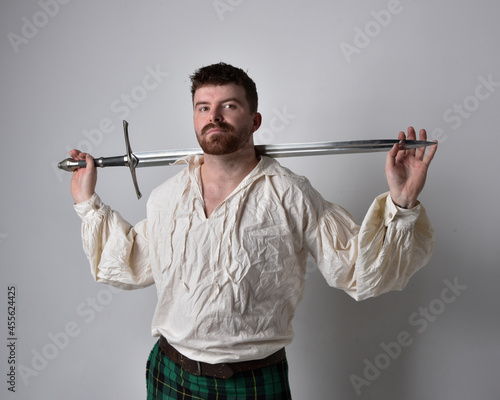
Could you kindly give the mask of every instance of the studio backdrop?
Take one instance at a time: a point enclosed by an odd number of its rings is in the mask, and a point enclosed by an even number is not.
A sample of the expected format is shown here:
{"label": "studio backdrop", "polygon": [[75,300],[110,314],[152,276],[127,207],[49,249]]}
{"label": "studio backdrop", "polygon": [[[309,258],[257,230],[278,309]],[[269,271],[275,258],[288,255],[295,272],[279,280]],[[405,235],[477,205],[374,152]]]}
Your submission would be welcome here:
{"label": "studio backdrop", "polygon": [[[73,147],[100,157],[125,154],[122,120],[128,120],[131,146],[136,151],[197,147],[193,126],[189,75],[199,67],[221,61],[243,68],[257,83],[263,122],[254,139],[259,144],[392,138],[409,126],[427,130],[429,138],[440,143],[420,199],[431,219],[436,233],[435,253],[427,266],[416,274],[404,290],[357,303],[344,292],[330,288],[312,260],[308,264],[305,296],[294,318],[295,339],[287,349],[294,399],[406,399],[499,399],[500,393],[498,374],[500,324],[497,294],[500,277],[499,159],[500,55],[498,48],[500,7],[496,1],[443,0],[438,2],[411,0],[334,1],[262,0],[108,0],[26,0],[0,2],[1,96],[0,199],[0,343],[1,399],[41,400],[145,399],[145,364],[155,340],[151,335],[151,320],[156,302],[155,288],[124,292],[95,282],[82,249],[80,227],[69,188],[71,174],[56,167]],[[308,178],[325,198],[346,208],[360,224],[374,197],[387,191],[384,153],[282,159],[281,164]],[[143,199],[137,200],[129,171],[125,167],[99,170],[97,192],[103,200],[133,224],[145,218],[146,202],[151,190],[182,169],[176,165],[136,170]]]}

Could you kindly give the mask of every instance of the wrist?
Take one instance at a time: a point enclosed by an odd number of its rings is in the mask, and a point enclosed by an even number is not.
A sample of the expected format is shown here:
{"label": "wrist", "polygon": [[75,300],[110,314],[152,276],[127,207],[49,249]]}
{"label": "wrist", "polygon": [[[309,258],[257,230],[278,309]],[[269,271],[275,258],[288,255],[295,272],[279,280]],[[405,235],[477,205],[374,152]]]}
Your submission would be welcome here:
{"label": "wrist", "polygon": [[93,193],[80,194],[73,196],[73,198],[76,204],[87,202],[92,198],[95,192],[91,192]]}
{"label": "wrist", "polygon": [[392,194],[390,197],[394,205],[402,209],[409,209],[413,208],[418,204],[417,200],[412,201],[411,199],[402,198],[394,196],[393,198]]}

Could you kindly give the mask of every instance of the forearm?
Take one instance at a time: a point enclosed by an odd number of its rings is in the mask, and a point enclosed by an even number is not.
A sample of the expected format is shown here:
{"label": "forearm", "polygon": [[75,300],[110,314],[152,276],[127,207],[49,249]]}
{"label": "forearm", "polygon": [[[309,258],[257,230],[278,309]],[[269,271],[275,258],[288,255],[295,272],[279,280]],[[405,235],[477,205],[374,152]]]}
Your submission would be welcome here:
{"label": "forearm", "polygon": [[410,277],[427,263],[433,249],[433,231],[424,209],[420,204],[410,210],[398,209],[393,203],[389,195],[385,194],[378,197],[372,204],[365,217],[361,226],[357,226],[347,213],[341,213],[332,208],[322,217],[318,232],[319,241],[312,250],[320,270],[330,286],[342,289],[358,301],[393,290],[400,290],[405,287]]}
{"label": "forearm", "polygon": [[138,224],[134,227],[122,218],[118,212],[111,210],[109,206],[103,204],[96,193],[89,200],[75,205],[75,209],[82,220],[82,239],[84,251],[89,261],[92,275],[96,281],[107,283],[120,287],[130,289],[148,286],[153,283],[149,265],[148,246],[145,229],[145,221]]}
{"label": "forearm", "polygon": [[372,206],[361,226],[358,241],[358,257],[356,263],[356,284],[358,300],[379,295],[394,290],[402,290],[407,284],[411,276],[425,265],[429,260],[434,248],[434,232],[424,209],[418,202],[413,208],[408,210],[396,208],[390,196],[379,196]]}

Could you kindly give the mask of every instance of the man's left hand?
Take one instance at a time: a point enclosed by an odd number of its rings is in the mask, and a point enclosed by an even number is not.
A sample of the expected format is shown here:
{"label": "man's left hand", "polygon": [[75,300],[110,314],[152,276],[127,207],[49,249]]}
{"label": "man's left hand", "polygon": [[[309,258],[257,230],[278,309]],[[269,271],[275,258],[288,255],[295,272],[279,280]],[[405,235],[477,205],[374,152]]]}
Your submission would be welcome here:
{"label": "man's left hand", "polygon": [[[385,169],[390,191],[391,198],[396,205],[405,208],[413,208],[417,203],[417,199],[424,186],[429,166],[437,150],[437,140],[436,145],[430,146],[427,154],[425,157],[426,147],[415,149],[401,150],[405,145],[397,143],[389,152],[387,156]],[[416,134],[413,127],[409,127],[407,131],[407,138],[403,131],[399,132],[398,140],[416,140]],[[419,140],[427,140],[427,136],[426,132],[423,128],[419,133]]]}

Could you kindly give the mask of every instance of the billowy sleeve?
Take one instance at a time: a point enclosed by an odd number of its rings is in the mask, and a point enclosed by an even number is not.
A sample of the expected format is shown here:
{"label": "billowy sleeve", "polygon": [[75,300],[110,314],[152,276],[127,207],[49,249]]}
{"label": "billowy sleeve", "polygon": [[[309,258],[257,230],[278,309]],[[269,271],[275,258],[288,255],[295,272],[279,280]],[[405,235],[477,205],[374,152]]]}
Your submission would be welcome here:
{"label": "billowy sleeve", "polygon": [[356,225],[352,217],[343,208],[330,203],[317,218],[317,227],[308,233],[314,235],[316,240],[310,250],[317,263],[318,267],[330,286],[342,289],[358,301],[394,290],[402,290],[406,285],[413,274],[426,265],[430,258],[434,247],[434,233],[424,208],[420,203],[412,209],[406,210],[395,206],[387,192],[376,198],[366,214],[361,226]]}
{"label": "billowy sleeve", "polygon": [[133,226],[123,219],[120,214],[103,203],[96,193],[88,201],[80,203],[74,205],[75,210],[82,220],[82,239],[84,251],[90,263],[91,273],[96,281],[109,284],[124,289],[135,289],[149,286],[154,283],[149,262],[149,252],[146,227],[148,223],[144,220]]}

